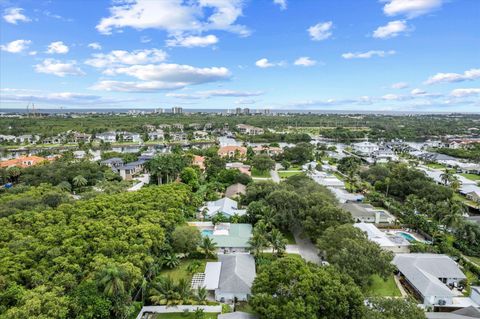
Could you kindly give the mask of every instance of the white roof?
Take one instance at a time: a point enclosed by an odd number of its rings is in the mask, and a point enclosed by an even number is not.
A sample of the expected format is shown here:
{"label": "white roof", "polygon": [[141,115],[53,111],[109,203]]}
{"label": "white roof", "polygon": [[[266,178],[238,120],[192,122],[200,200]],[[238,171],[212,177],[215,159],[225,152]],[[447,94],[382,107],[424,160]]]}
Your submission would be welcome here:
{"label": "white roof", "polygon": [[238,209],[238,203],[234,200],[231,199],[227,197],[222,198],[216,201],[207,202],[205,207],[202,207],[201,210],[203,210],[203,208],[207,208],[208,212],[208,215],[211,216],[221,213],[231,216],[235,215],[236,214],[240,216],[244,215],[246,212],[246,210],[240,209]]}
{"label": "white roof", "polygon": [[394,238],[389,236],[385,233],[379,230],[374,224],[369,223],[365,223],[357,223],[353,225],[366,233],[368,238],[368,239],[378,244],[382,247],[403,246],[408,246],[411,244],[407,240],[400,237],[394,237],[395,241],[391,240]]}
{"label": "white roof", "polygon": [[214,290],[218,288],[219,286],[220,275],[221,269],[221,262],[207,262],[205,270],[205,272],[204,287],[208,290]]}

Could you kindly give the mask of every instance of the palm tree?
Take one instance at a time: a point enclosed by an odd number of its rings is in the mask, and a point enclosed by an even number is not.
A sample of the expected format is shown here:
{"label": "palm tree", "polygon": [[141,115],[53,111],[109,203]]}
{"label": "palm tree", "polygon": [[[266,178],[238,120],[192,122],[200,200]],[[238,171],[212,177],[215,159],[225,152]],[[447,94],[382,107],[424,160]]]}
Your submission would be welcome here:
{"label": "palm tree", "polygon": [[460,180],[459,180],[457,176],[453,175],[449,186],[454,192],[458,192],[462,184]]}
{"label": "palm tree", "polygon": [[99,278],[99,284],[104,287],[104,294],[111,297],[116,297],[124,294],[126,290],[127,273],[122,269],[113,265],[106,268],[100,273]]}
{"label": "palm tree", "polygon": [[453,174],[447,169],[445,169],[445,172],[440,175],[441,180],[444,184],[446,187],[452,180]]}
{"label": "palm tree", "polygon": [[180,261],[178,257],[173,253],[172,253],[164,256],[162,259],[163,264],[169,268],[172,269],[176,267],[180,264]]}
{"label": "palm tree", "polygon": [[454,201],[453,202],[449,202],[449,208],[448,212],[444,217],[442,221],[446,226],[451,227],[458,227],[463,222],[465,211],[466,213],[465,207],[461,203]]}
{"label": "palm tree", "polygon": [[286,248],[287,243],[288,243],[281,232],[277,229],[273,229],[270,233],[269,240],[272,247],[272,251],[275,255],[280,256],[283,254]]}
{"label": "palm tree", "polygon": [[193,260],[187,267],[187,269],[188,273],[193,274],[198,272],[202,264],[201,263],[199,260]]}
{"label": "palm tree", "polygon": [[189,304],[192,296],[192,292],[190,283],[187,279],[183,278],[181,278],[178,283],[177,288],[177,290],[180,296],[181,302],[184,304]]}
{"label": "palm tree", "polygon": [[207,303],[207,300],[208,292],[205,287],[199,287],[196,293],[196,298],[197,302],[203,305]]}
{"label": "palm tree", "polygon": [[204,310],[200,308],[197,308],[194,313],[194,318],[197,319],[201,319],[205,318]]}
{"label": "palm tree", "polygon": [[216,248],[217,248],[216,244],[210,237],[206,236],[204,236],[202,241],[200,245],[200,249],[203,254],[205,255],[205,259],[215,256]]}
{"label": "palm tree", "polygon": [[150,292],[150,299],[154,304],[161,305],[178,305],[181,301],[181,297],[176,288],[174,281],[169,277],[161,277],[158,281],[154,283],[152,288]]}
{"label": "palm tree", "polygon": [[82,187],[86,186],[88,183],[87,179],[81,175],[78,175],[74,177],[72,181],[74,186],[79,188]]}
{"label": "palm tree", "polygon": [[263,250],[268,247],[269,242],[268,241],[265,237],[257,233],[250,238],[248,242],[249,246],[249,249],[254,255],[256,257],[260,256]]}

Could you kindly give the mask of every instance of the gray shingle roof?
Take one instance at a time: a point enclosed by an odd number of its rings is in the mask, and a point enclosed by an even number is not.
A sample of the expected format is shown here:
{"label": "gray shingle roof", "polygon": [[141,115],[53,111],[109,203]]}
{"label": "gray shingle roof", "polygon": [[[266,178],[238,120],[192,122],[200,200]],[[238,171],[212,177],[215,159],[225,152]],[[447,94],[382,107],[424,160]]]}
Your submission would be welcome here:
{"label": "gray shingle roof", "polygon": [[430,319],[469,319],[480,318],[480,310],[477,309],[473,307],[468,307],[466,308],[460,309],[449,313],[441,312],[434,312],[426,313],[427,318]]}
{"label": "gray shingle roof", "polygon": [[222,292],[242,293],[251,294],[251,287],[256,275],[255,268],[255,262],[253,256],[249,254],[234,254],[232,255],[219,255],[219,261],[222,262],[220,277],[219,288],[218,290]]}
{"label": "gray shingle roof", "polygon": [[220,314],[218,317],[218,319],[254,319],[258,318],[258,316],[251,314],[243,312],[234,312],[230,313]]}
{"label": "gray shingle roof", "polygon": [[400,254],[395,256],[393,262],[399,270],[408,280],[424,297],[427,296],[453,297],[454,295],[446,285],[441,282],[438,278],[450,278],[465,279],[466,277],[453,260],[449,257],[445,255],[431,254]]}

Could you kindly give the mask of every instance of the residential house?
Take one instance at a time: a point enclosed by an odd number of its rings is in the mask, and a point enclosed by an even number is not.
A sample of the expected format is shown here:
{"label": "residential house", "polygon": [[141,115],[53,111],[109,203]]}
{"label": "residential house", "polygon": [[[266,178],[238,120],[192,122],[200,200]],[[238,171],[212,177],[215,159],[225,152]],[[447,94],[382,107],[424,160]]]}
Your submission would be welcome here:
{"label": "residential house", "polygon": [[374,161],[374,162],[379,163],[386,163],[392,161],[397,161],[398,159],[397,155],[391,149],[385,148],[380,148],[379,150],[375,151],[370,155]]}
{"label": "residential house", "polygon": [[121,166],[117,167],[117,170],[123,180],[132,180],[134,176],[143,172],[144,170],[144,165],[146,161],[144,160],[138,160],[138,161],[127,163]]}
{"label": "residential house", "polygon": [[427,312],[426,314],[426,318],[429,319],[476,319],[480,318],[480,310],[474,306],[470,306],[463,308],[459,309],[452,312]]}
{"label": "residential house", "polygon": [[22,135],[15,137],[15,141],[18,143],[25,144],[23,143],[28,144],[37,142],[40,138],[38,135],[32,135],[28,134],[26,135]]}
{"label": "residential house", "polygon": [[207,132],[203,131],[197,131],[199,130],[193,132],[193,134],[194,138],[198,140],[203,140],[208,139],[209,134]]}
{"label": "residential house", "polygon": [[254,153],[257,154],[266,154],[270,156],[275,156],[281,154],[283,151],[284,150],[280,147],[261,146],[257,146],[253,148]]}
{"label": "residential house", "polygon": [[466,198],[474,202],[479,203],[480,203],[480,190],[473,190],[470,192],[465,194]]}
{"label": "residential house", "polygon": [[196,165],[197,166],[203,171],[204,171],[206,167],[205,164],[205,157],[197,155],[196,154],[193,158],[192,165]]}
{"label": "residential house", "polygon": [[204,130],[207,131],[212,129],[213,128],[213,124],[211,123],[206,123],[204,126]]}
{"label": "residential house", "polygon": [[379,150],[379,146],[375,143],[370,143],[372,142],[364,141],[366,142],[354,143],[353,146],[353,150],[360,155],[366,156],[370,156],[373,153]]}
{"label": "residential house", "polygon": [[60,135],[55,135],[57,136],[52,136],[44,138],[42,141],[42,143],[47,144],[61,144],[65,143],[66,140],[64,136]]}
{"label": "residential house", "polygon": [[[196,286],[203,287],[209,292],[214,294],[216,300],[223,303],[231,303],[235,301],[247,301],[251,293],[251,288],[256,275],[255,262],[253,256],[249,254],[234,254],[230,255],[219,255],[219,262],[207,262],[201,282],[197,283]],[[224,318],[253,318],[242,316],[238,317],[238,315],[234,316],[222,317]]]}
{"label": "residential house", "polygon": [[238,124],[236,127],[238,131],[242,134],[251,135],[259,135],[264,134],[264,130],[261,128],[255,127],[250,125],[242,124]]}
{"label": "residential house", "polygon": [[227,197],[214,201],[206,202],[206,205],[199,209],[201,212],[206,211],[208,217],[213,217],[218,214],[221,214],[227,217],[231,217],[235,215],[242,216],[246,214],[246,209],[239,209],[237,201],[231,199]]}
{"label": "residential house", "polygon": [[240,195],[245,195],[246,193],[246,186],[240,183],[238,183],[228,186],[225,192],[225,196],[228,198],[232,198],[237,197]]}
{"label": "residential house", "polygon": [[423,304],[428,307],[443,306],[452,305],[455,295],[450,287],[459,286],[462,281],[466,279],[465,275],[454,261],[448,255],[434,254],[421,254],[415,253],[413,254],[397,254],[393,260],[393,264],[398,268],[399,272],[410,286],[422,299]]}
{"label": "residential house", "polygon": [[139,133],[124,132],[120,134],[121,137],[124,142],[130,142],[137,143],[142,142],[142,139]]}
{"label": "residential house", "polygon": [[336,187],[328,187],[328,188],[334,195],[340,204],[341,203],[357,202],[361,202],[364,200],[364,196],[362,194],[350,193],[344,189]]}
{"label": "residential house", "polygon": [[116,170],[116,168],[120,167],[124,165],[124,163],[123,159],[115,157],[114,158],[110,158],[102,161],[100,163],[109,167]]}
{"label": "residential house", "polygon": [[86,152],[82,150],[78,150],[73,152],[73,157],[76,159],[81,159],[85,158],[86,154]]}
{"label": "residential house", "polygon": [[37,165],[49,160],[45,158],[37,156],[22,156],[20,157],[0,162],[0,167],[5,168],[13,167],[17,167],[24,168]]}
{"label": "residential house", "polygon": [[234,162],[232,163],[226,163],[226,169],[238,169],[240,172],[249,176],[251,176],[251,170],[250,172],[251,166],[249,165],[247,165],[240,162]]}
{"label": "residential house", "polygon": [[207,236],[215,242],[217,247],[217,253],[221,254],[238,253],[245,253],[249,251],[249,240],[252,236],[252,225],[248,224],[243,224],[221,223],[215,225],[211,222],[189,222],[188,225],[198,227],[203,236]]}
{"label": "residential house", "polygon": [[171,129],[171,125],[167,124],[162,124],[157,127],[164,130],[169,130]]}
{"label": "residential house", "polygon": [[218,151],[218,155],[221,157],[234,157],[238,156],[240,158],[245,158],[247,153],[247,149],[245,147],[237,146],[222,146],[224,147],[220,147]]}
{"label": "residential house", "polygon": [[353,226],[365,232],[369,240],[378,244],[382,249],[390,251],[396,253],[409,253],[410,242],[403,237],[394,233],[389,233],[383,232],[377,228],[374,224],[360,222],[362,223],[355,223]]}
{"label": "residential house", "polygon": [[356,223],[362,223],[388,224],[392,224],[395,222],[396,218],[384,209],[378,209],[369,204],[356,203],[352,202],[348,202],[341,205],[343,209],[349,212]]}
{"label": "residential house", "polygon": [[112,143],[116,142],[116,132],[103,132],[105,133],[100,133],[96,134],[96,139],[97,139],[106,143]]}
{"label": "residential house", "polygon": [[6,135],[0,134],[0,142],[15,142],[16,138],[14,135]]}
{"label": "residential house", "polygon": [[91,141],[92,137],[92,135],[91,134],[75,132],[73,135],[73,141],[77,143],[88,143]]}
{"label": "residential house", "polygon": [[176,123],[172,125],[173,130],[174,129],[183,131],[184,127],[184,125],[179,123]]}
{"label": "residential house", "polygon": [[183,132],[175,132],[170,134],[172,141],[187,141],[188,139],[187,134]]}
{"label": "residential house", "polygon": [[202,126],[201,124],[197,123],[192,123],[188,125],[188,127],[193,129],[196,130],[200,130]]}
{"label": "residential house", "polygon": [[148,133],[148,139],[151,140],[164,140],[164,131],[160,129],[156,129],[158,130],[154,130]]}
{"label": "residential house", "polygon": [[156,126],[154,125],[147,124],[143,126],[144,129],[149,132],[152,132],[156,130]]}

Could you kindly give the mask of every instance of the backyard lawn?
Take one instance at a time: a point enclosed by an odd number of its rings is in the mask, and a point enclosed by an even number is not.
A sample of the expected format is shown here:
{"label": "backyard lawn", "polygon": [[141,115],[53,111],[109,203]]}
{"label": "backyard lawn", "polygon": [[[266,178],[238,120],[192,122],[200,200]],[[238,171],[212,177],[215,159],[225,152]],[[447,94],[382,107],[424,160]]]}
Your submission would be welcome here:
{"label": "backyard lawn", "polygon": [[366,297],[396,297],[401,296],[400,291],[395,283],[393,275],[391,276],[385,281],[377,275],[372,275],[372,281],[370,285],[367,289],[365,293]]}
{"label": "backyard lawn", "polygon": [[[156,319],[176,319],[195,318],[195,316],[193,312],[192,312],[187,315],[183,313],[171,313],[157,314],[153,317]],[[219,315],[215,313],[204,313],[204,319],[216,319]]]}
{"label": "backyard lawn", "polygon": [[[197,259],[183,259],[182,259],[179,266],[175,268],[171,269],[163,269],[160,273],[160,275],[164,276],[168,276],[172,278],[173,280],[177,281],[182,278],[186,278],[189,282],[194,274],[189,273],[187,269],[190,264]],[[205,266],[207,261],[217,261],[212,259],[207,260],[203,259],[198,259],[201,263],[201,265],[198,269],[198,272],[202,272],[205,270]]]}
{"label": "backyard lawn", "polygon": [[469,259],[473,262],[480,266],[480,257],[476,257],[468,256]]}
{"label": "backyard lawn", "polygon": [[474,174],[461,173],[460,175],[464,177],[473,181],[480,181],[480,175]]}
{"label": "backyard lawn", "polygon": [[302,174],[302,171],[278,171],[278,174],[280,178],[284,179],[290,177],[294,175]]}
{"label": "backyard lawn", "polygon": [[270,178],[270,172],[268,171],[261,171],[255,168],[252,168],[251,173],[252,171],[252,177]]}
{"label": "backyard lawn", "polygon": [[445,166],[441,164],[435,163],[427,163],[426,166],[430,168],[437,169],[441,169],[445,168]]}

